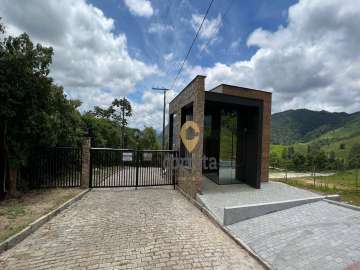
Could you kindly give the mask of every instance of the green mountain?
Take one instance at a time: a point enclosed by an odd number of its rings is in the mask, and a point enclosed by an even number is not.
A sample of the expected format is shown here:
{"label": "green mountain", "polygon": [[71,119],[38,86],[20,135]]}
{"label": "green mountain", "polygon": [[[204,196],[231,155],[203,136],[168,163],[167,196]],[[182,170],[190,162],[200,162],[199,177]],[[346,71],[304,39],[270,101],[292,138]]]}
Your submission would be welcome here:
{"label": "green mountain", "polygon": [[341,127],[351,118],[351,114],[343,113],[333,113],[325,111],[313,111],[305,109],[300,109],[296,110],[290,110],[278,113],[272,115],[271,130],[271,144],[278,144],[287,145],[299,142],[306,142],[316,138],[329,131]]}
{"label": "green mountain", "polygon": [[283,147],[282,145],[292,145],[296,151],[305,153],[309,144],[316,144],[319,148],[328,153],[334,151],[337,157],[347,159],[350,150],[353,144],[360,143],[360,112],[351,114],[343,113],[332,113],[324,111],[313,111],[302,109],[286,111],[272,115],[272,127],[271,134],[272,150],[280,154]]}

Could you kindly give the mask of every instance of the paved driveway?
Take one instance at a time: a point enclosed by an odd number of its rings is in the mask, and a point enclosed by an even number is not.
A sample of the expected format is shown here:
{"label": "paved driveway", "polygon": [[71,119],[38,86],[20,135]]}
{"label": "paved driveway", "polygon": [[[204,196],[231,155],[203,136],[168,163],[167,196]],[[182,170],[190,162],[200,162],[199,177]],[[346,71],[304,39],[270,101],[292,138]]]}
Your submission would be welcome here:
{"label": "paved driveway", "polygon": [[304,205],[239,222],[229,226],[229,228],[250,246],[259,255],[269,262],[276,269],[298,269],[321,270],[325,269],[340,270],[345,269],[360,270],[360,212],[329,203],[325,201],[321,201]]}
{"label": "paved driveway", "polygon": [[173,190],[156,188],[150,189],[121,191],[117,190],[97,190],[89,192],[85,197],[71,206],[12,249],[0,255],[0,269],[7,269],[263,269],[260,264],[234,242],[180,194]]}

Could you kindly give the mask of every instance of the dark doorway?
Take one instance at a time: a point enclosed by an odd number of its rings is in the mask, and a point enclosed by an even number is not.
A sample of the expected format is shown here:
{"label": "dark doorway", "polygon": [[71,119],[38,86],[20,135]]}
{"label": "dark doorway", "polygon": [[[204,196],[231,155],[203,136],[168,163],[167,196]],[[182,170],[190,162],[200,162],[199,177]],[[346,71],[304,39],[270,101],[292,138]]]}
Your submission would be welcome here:
{"label": "dark doorway", "polygon": [[237,144],[236,173],[236,177],[238,180],[256,188],[258,188],[258,182],[257,180],[260,176],[260,166],[258,166],[260,162],[260,157],[259,144],[260,140],[259,123],[259,109],[255,107],[249,107],[243,106],[238,109],[237,126],[237,138],[238,136]]}
{"label": "dark doorway", "polygon": [[[204,153],[206,162],[204,163],[203,170],[203,174],[218,184],[226,184],[245,183],[256,188],[260,188],[261,160],[261,145],[262,123],[262,105],[261,101],[241,98],[212,93],[207,93],[205,105],[204,136]],[[211,168],[208,166],[211,158],[215,159],[217,164],[217,168]]]}

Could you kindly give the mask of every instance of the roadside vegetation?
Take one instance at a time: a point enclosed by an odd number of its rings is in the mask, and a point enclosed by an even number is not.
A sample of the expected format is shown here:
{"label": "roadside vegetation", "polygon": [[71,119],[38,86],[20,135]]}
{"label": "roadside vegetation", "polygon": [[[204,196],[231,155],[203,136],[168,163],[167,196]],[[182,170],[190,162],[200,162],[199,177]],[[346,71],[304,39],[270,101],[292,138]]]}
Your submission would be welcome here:
{"label": "roadside vegetation", "polygon": [[93,147],[135,148],[144,149],[159,149],[159,144],[155,129],[148,127],[141,130],[128,127],[128,121],[132,114],[131,102],[124,97],[118,97],[107,107],[96,107],[88,111],[80,111],[81,101],[68,98],[61,85],[57,85],[49,75],[53,56],[55,52],[52,48],[33,43],[29,36],[25,33],[15,37],[6,35],[6,26],[2,25],[0,17],[0,167],[0,200],[6,197],[16,197],[20,195],[18,190],[26,190],[26,181],[21,174],[22,169],[26,167],[31,156],[40,148],[63,146],[75,147],[80,146],[84,136],[91,136]]}
{"label": "roadside vegetation", "polygon": [[32,190],[16,198],[0,201],[0,243],[12,235],[18,233],[28,225],[45,214],[55,209],[73,197],[81,192],[81,190],[77,188],[68,188],[64,189],[59,188],[53,189]]}
{"label": "roadside vegetation", "polygon": [[341,201],[359,206],[360,206],[360,170],[356,169],[349,170],[339,171],[332,175],[326,176],[316,176],[292,178],[285,179],[285,178],[276,179],[272,179],[273,181],[277,181],[281,182],[297,187],[309,190],[315,192],[323,194],[339,194],[341,197]]}
{"label": "roadside vegetation", "polygon": [[[360,112],[349,113],[341,112],[314,111],[303,109],[289,110],[272,115],[270,163],[273,171],[275,170],[279,173],[273,173],[273,176],[282,176],[280,181],[284,181],[290,184],[323,192],[338,193],[342,194],[344,200],[356,203],[360,200],[359,188],[360,152]],[[321,174],[332,174],[327,176],[321,176]]]}

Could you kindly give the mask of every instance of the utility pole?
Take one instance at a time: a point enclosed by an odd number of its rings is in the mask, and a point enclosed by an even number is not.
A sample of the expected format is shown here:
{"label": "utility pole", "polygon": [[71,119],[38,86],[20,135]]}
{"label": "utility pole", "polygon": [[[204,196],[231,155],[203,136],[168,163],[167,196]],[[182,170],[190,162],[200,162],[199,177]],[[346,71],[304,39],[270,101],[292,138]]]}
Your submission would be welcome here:
{"label": "utility pole", "polygon": [[163,91],[164,100],[163,109],[163,122],[162,139],[162,150],[165,150],[165,119],[166,103],[166,91],[168,91],[171,89],[164,88],[152,87],[152,90],[161,91]]}

